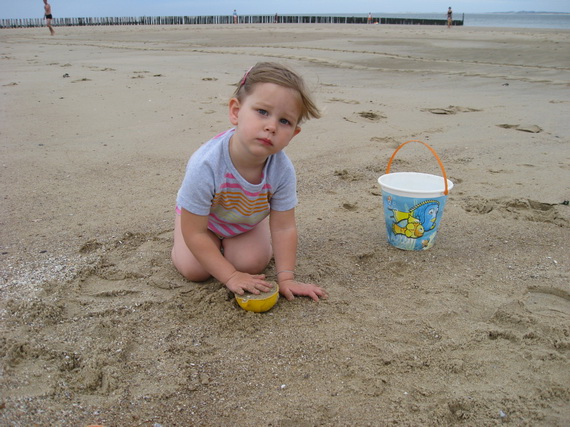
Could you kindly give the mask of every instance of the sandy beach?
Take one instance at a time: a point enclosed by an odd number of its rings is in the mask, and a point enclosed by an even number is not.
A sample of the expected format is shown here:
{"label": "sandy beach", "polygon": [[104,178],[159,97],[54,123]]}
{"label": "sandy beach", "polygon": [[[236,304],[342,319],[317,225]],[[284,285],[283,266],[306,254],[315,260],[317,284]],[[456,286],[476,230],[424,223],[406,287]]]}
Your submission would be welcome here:
{"label": "sandy beach", "polygon": [[[296,426],[470,425],[567,426],[570,422],[570,132],[570,31],[490,28],[321,24],[317,25],[275,25],[57,28],[53,38],[46,28],[0,30],[0,185],[0,424],[14,426],[44,425],[165,426],[185,425]],[[301,72],[313,90],[324,117],[307,122],[286,151],[297,169],[299,204],[296,217],[300,233],[297,275],[325,287],[331,297],[318,303],[300,297],[289,303],[282,298],[270,312],[259,314],[243,311],[220,282],[192,283],[181,278],[170,263],[175,199],[189,156],[205,141],[230,127],[226,106],[234,84],[252,64],[267,60],[282,62]],[[402,251],[387,244],[379,178],[397,146],[410,139],[424,140],[438,152],[453,183],[434,248],[424,251]],[[392,170],[441,174],[436,161],[421,144],[409,144],[399,152]]]}

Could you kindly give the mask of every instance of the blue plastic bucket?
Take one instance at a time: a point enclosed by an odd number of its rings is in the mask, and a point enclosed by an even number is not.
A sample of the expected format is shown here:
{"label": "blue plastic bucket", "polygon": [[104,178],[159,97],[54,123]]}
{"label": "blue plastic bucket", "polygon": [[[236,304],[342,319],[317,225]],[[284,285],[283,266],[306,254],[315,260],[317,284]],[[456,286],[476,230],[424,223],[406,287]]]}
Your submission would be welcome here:
{"label": "blue plastic bucket", "polygon": [[[389,161],[385,174],[377,179],[382,189],[382,200],[388,241],[392,246],[404,250],[425,250],[433,246],[441,220],[448,193],[453,187],[453,183],[448,179],[442,163],[436,152],[428,145],[422,141],[410,140],[400,145],[393,154]],[[397,152],[409,142],[418,142],[426,146],[432,153],[438,162],[444,177],[429,174],[413,172],[402,172],[390,173],[391,164]]]}

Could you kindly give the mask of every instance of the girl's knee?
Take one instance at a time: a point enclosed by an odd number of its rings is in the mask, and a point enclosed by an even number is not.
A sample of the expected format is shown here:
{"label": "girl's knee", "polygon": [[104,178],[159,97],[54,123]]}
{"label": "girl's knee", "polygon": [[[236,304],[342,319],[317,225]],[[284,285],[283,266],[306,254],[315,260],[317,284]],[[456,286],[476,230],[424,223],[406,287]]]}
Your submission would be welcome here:
{"label": "girl's knee", "polygon": [[211,275],[198,265],[199,266],[193,265],[192,262],[181,260],[180,259],[176,252],[176,248],[173,248],[171,254],[171,258],[174,266],[181,275],[190,281],[197,282],[201,282],[209,279]]}
{"label": "girl's knee", "polygon": [[228,257],[228,261],[230,261],[238,271],[242,271],[251,274],[259,274],[264,271],[271,260],[272,256],[271,250],[266,251],[254,253],[249,252],[241,253],[237,256],[233,257]]}

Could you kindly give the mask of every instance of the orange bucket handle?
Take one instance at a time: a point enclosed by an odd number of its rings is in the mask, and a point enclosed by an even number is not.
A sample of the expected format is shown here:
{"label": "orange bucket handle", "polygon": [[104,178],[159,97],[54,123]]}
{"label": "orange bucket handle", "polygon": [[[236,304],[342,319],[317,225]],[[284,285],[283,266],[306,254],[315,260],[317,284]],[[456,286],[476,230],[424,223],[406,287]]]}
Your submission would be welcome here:
{"label": "orange bucket handle", "polygon": [[448,188],[448,184],[447,175],[445,169],[441,160],[437,154],[434,149],[424,142],[419,140],[410,140],[403,143],[395,150],[390,159],[387,166],[386,174],[390,173],[391,166],[394,159],[399,150],[407,144],[411,142],[418,142],[422,144],[428,148],[432,153],[437,161],[440,167],[443,174],[445,188],[444,193],[447,197],[449,191]]}

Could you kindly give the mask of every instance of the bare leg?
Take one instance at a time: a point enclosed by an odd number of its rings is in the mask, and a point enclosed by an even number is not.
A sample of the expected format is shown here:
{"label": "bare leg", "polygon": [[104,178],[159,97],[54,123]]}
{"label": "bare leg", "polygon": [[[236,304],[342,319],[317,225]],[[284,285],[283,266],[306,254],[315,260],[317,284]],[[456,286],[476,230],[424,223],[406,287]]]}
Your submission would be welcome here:
{"label": "bare leg", "polygon": [[265,218],[262,222],[258,224],[255,228],[245,233],[232,238],[224,239],[222,243],[224,250],[224,255],[229,262],[239,271],[246,272],[252,274],[260,274],[267,266],[273,255],[269,225],[269,218]]}
{"label": "bare leg", "polygon": [[[267,266],[273,256],[270,236],[269,223],[269,218],[266,218],[252,230],[238,236],[221,240],[212,233],[212,239],[218,247],[223,246],[226,259],[239,271],[255,274],[260,274]],[[189,280],[198,282],[206,280],[212,276],[205,270],[186,245],[181,230],[181,216],[176,214],[174,234],[174,242],[171,257],[174,265],[181,274]]]}
{"label": "bare leg", "polygon": [[52,36],[56,33],[55,32],[51,24],[52,20],[53,19],[47,19],[47,26],[50,31],[50,33]]}
{"label": "bare leg", "polygon": [[[184,240],[181,229],[181,219],[180,215],[176,215],[175,221],[174,240],[173,248],[171,252],[171,257],[174,265],[183,276],[189,280],[198,282],[206,280],[211,277],[210,273],[203,268],[199,262],[194,256],[187,246]],[[221,241],[212,232],[212,240],[221,248]]]}

